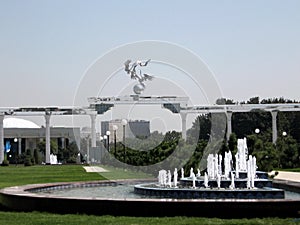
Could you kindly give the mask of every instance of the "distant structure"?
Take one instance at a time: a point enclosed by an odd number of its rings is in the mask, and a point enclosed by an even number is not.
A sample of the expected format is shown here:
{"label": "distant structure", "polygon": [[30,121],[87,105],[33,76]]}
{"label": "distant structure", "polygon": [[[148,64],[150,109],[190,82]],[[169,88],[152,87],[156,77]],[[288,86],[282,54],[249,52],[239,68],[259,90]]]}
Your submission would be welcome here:
{"label": "distant structure", "polygon": [[[43,141],[45,136],[46,131],[45,127],[41,127],[31,121],[19,118],[8,117],[4,119],[3,123],[4,127],[4,150],[8,155],[8,160],[15,162],[15,157],[22,154],[28,149],[35,150],[40,142]],[[80,128],[66,127],[50,127],[51,135],[51,139],[57,143],[58,147],[63,149],[67,147],[72,142],[80,143]]]}
{"label": "distant structure", "polygon": [[[130,120],[125,127],[125,138],[132,138],[136,137],[141,138],[145,138],[150,136],[150,123],[149,121],[141,120]],[[120,119],[115,119],[117,120],[106,121],[102,121],[101,124],[101,136],[105,136],[107,131],[111,131],[110,132],[112,136],[115,127],[116,135],[116,140],[118,141],[122,141],[123,139],[123,129],[122,120]]]}
{"label": "distant structure", "polygon": [[130,75],[131,79],[138,80],[139,84],[135,85],[133,89],[135,93],[136,94],[138,95],[142,93],[146,87],[144,82],[148,80],[152,80],[153,78],[154,77],[148,74],[142,73],[142,71],[140,69],[138,73],[137,71],[137,67],[142,67],[147,66],[151,59],[148,60],[144,62],[139,60],[135,62],[131,63],[132,62],[129,58],[124,64],[125,68],[125,72]]}

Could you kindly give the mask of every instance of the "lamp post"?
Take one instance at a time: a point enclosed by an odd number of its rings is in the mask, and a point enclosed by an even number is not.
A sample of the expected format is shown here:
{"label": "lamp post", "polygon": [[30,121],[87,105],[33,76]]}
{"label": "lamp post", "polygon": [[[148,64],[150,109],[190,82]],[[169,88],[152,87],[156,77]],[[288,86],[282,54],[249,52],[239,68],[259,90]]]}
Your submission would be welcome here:
{"label": "lamp post", "polygon": [[126,119],[122,119],[121,123],[123,127],[123,145],[124,159],[124,164],[126,161],[126,153],[125,138],[125,127],[127,124],[127,120]]}
{"label": "lamp post", "polygon": [[113,125],[114,137],[114,155],[116,155],[116,131],[118,130],[118,126],[117,125]]}
{"label": "lamp post", "polygon": [[107,149],[109,153],[110,151],[110,142],[109,141],[110,131],[106,131],[107,141]]}
{"label": "lamp post", "polygon": [[[16,165],[17,165],[18,159],[17,151],[15,150],[14,149],[14,153]],[[18,138],[14,138],[14,143],[17,143],[18,142]],[[19,147],[19,142],[18,145]]]}
{"label": "lamp post", "polygon": [[103,136],[100,135],[100,139],[99,137],[100,141],[100,150],[99,157],[99,161],[101,164],[103,153],[103,138],[104,140]]}
{"label": "lamp post", "polygon": [[256,134],[259,134],[260,133],[260,129],[256,128],[255,131]]}
{"label": "lamp post", "polygon": [[91,162],[90,161],[89,158],[90,160],[90,142],[89,144],[90,140],[90,135],[88,135],[87,138],[87,163]]}
{"label": "lamp post", "polygon": [[283,137],[286,137],[287,136],[287,132],[285,131],[283,131],[282,134]]}

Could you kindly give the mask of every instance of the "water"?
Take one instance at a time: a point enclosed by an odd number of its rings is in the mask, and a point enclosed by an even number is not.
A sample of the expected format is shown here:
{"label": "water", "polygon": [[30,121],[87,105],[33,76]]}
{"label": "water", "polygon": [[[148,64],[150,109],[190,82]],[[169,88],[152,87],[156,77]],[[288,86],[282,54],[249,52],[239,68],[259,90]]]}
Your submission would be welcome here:
{"label": "water", "polygon": [[[38,193],[45,194],[49,194],[52,196],[67,197],[71,197],[94,198],[100,198],[123,199],[142,199],[149,198],[148,196],[146,197],[142,195],[135,194],[134,191],[134,185],[132,184],[118,184],[120,185],[112,186],[93,187],[77,188],[69,188],[61,190],[42,191]],[[285,191],[285,199],[296,200],[300,200],[300,194],[298,193],[293,192]],[[157,197],[150,197],[153,198],[159,198]]]}

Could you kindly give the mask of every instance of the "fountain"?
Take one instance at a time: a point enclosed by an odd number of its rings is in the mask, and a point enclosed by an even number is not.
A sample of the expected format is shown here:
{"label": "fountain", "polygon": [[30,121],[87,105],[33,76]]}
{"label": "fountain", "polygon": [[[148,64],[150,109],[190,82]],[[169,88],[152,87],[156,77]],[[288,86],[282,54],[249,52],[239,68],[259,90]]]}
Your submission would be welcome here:
{"label": "fountain", "polygon": [[[240,156],[241,146],[237,156],[244,160],[239,160],[237,164],[239,171],[238,179],[234,169],[231,152],[225,153],[224,160],[218,155],[209,155],[208,167],[204,174],[197,170],[197,177],[194,173],[194,169],[190,169],[191,174],[186,178],[182,168],[181,177],[178,181],[178,171],[175,167],[173,174],[170,170],[160,170],[157,177],[158,181],[151,183],[147,180],[105,180],[89,182],[72,182],[41,184],[34,184],[7,188],[0,191],[1,202],[6,208],[22,211],[43,211],[65,213],[79,213],[103,215],[134,216],[196,216],[234,218],[275,216],[292,217],[297,216],[299,211],[300,196],[286,192],[286,198],[283,190],[272,188],[272,181],[267,178],[267,174],[256,170],[256,159],[252,156],[245,157],[246,161]],[[243,163],[246,165],[243,170],[239,163]]]}
{"label": "fountain", "polygon": [[[193,168],[190,168],[190,173],[189,177],[184,177],[184,172],[181,168],[181,178],[179,182],[177,180],[177,168],[174,172],[174,178],[176,177],[176,181],[174,180],[174,186],[171,185],[171,172],[169,171],[168,173],[164,170],[159,171],[159,179],[158,184],[148,183],[135,185],[134,189],[135,193],[150,196],[156,196],[172,198],[190,198],[194,199],[198,198],[211,199],[284,199],[284,191],[280,189],[276,189],[272,187],[272,181],[268,177],[267,173],[263,172],[257,171],[256,159],[255,156],[249,155],[247,149],[246,138],[243,139],[238,139],[238,150],[235,156],[235,171],[232,167],[233,163],[232,158],[232,154],[230,151],[225,153],[224,162],[224,174],[222,171],[222,155],[214,154],[209,154],[207,160],[207,173],[206,171],[202,177],[199,169],[196,177]],[[165,180],[169,180],[166,185]]]}
{"label": "fountain", "polygon": [[[146,180],[104,180],[89,182],[71,182],[40,184],[33,184],[22,186],[6,188],[0,191],[0,199],[3,206],[13,210],[26,211],[43,211],[65,213],[79,213],[103,215],[134,216],[194,216],[217,217],[242,217],[279,216],[290,217],[299,216],[299,209],[300,199],[284,198],[285,194],[283,190],[272,188],[272,181],[268,179],[268,173],[257,171],[256,158],[248,155],[246,139],[238,139],[238,152],[233,156],[231,152],[226,152],[224,156],[216,154],[209,154],[207,160],[207,171],[201,171],[197,168],[197,174],[193,173],[195,168],[190,168],[190,176],[185,176],[184,169],[180,168],[180,178],[176,167],[172,175],[171,170],[162,170],[158,172],[157,182]],[[125,70],[132,80],[139,81],[133,88],[134,93],[133,98],[134,102],[142,98],[141,102],[148,102],[141,95],[146,87],[145,82],[155,78],[152,76],[144,73],[138,68],[147,66],[150,60],[133,62],[128,59],[125,63]],[[155,98],[149,96],[151,100],[161,102],[161,97]],[[94,194],[94,190],[103,191],[102,195]],[[57,162],[57,158],[51,155],[51,162]],[[69,191],[73,193],[69,196],[65,193]],[[104,106],[108,106],[110,102],[105,102]],[[120,99],[112,103],[117,103]],[[113,193],[113,189],[118,190]],[[61,196],[56,192],[61,192]],[[178,99],[173,97],[169,99]]]}

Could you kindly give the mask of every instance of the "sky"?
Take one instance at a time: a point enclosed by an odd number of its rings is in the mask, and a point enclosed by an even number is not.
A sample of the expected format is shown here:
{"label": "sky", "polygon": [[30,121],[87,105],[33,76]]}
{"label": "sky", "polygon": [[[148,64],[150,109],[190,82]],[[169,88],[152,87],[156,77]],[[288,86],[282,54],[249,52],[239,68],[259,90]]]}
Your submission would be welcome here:
{"label": "sky", "polygon": [[283,1],[279,0],[230,1],[220,0],[204,1],[198,0],[192,1],[145,1],[55,0],[0,0],[0,75],[1,79],[0,98],[0,107],[21,106],[58,106],[73,105],[77,90],[88,69],[100,57],[118,47],[130,43],[148,40],[154,40],[172,43],[188,49],[200,57],[212,72],[224,97],[239,101],[247,100],[252,97],[257,96],[264,98],[282,97],[294,100],[300,100],[299,86],[300,82],[300,1],[296,0]]}

